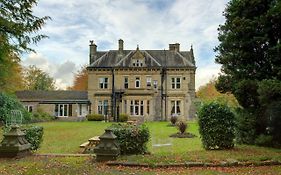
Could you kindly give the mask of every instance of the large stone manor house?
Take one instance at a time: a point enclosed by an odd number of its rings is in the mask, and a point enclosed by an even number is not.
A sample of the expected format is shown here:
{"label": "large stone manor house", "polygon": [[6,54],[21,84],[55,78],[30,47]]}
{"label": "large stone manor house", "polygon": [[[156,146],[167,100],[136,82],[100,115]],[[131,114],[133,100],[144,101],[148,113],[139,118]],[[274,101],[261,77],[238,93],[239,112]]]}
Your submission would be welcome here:
{"label": "large stone manor house", "polygon": [[195,70],[196,72],[195,60],[192,47],[186,51],[180,51],[180,43],[169,44],[169,50],[141,50],[138,45],[135,50],[125,50],[124,43],[120,38],[117,50],[101,51],[97,51],[97,45],[92,41],[90,41],[90,49],[88,71],[88,92],[70,91],[20,91],[16,93],[18,97],[24,104],[29,111],[36,111],[38,108],[58,117],[75,117],[84,116],[89,113],[98,114],[102,114],[112,120],[117,120],[120,114],[127,114],[133,119],[142,119],[148,121],[163,120],[167,120],[172,116],[176,116],[187,120],[193,118],[195,114],[195,109],[193,103],[195,96]]}

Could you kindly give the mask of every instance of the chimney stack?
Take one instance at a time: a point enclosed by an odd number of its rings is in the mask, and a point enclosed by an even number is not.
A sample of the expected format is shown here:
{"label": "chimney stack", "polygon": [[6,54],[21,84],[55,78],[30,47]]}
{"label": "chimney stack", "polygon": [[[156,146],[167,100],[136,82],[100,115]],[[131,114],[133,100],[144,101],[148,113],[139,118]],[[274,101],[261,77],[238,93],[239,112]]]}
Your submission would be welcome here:
{"label": "chimney stack", "polygon": [[171,51],[175,51],[179,52],[180,50],[180,44],[178,43],[174,43],[176,44],[169,44],[169,50]]}
{"label": "chimney stack", "polygon": [[124,41],[121,39],[120,38],[118,42],[119,46],[118,44],[119,50],[120,53],[123,52],[124,46]]}
{"label": "chimney stack", "polygon": [[89,44],[90,50],[90,54],[89,55],[90,59],[90,63],[91,65],[94,61],[96,56],[97,50],[97,46],[92,39],[91,41],[90,39],[90,46]]}

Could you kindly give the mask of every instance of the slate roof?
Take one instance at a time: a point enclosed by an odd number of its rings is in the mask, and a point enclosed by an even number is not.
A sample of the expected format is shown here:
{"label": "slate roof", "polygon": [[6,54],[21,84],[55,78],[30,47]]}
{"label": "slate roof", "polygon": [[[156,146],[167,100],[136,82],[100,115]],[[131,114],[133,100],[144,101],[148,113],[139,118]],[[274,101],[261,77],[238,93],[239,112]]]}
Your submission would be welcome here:
{"label": "slate roof", "polygon": [[138,50],[123,50],[121,55],[118,50],[111,50],[107,52],[97,52],[95,57],[97,58],[89,65],[89,68],[96,68],[101,67],[105,68],[114,67],[130,67],[130,63],[131,59],[136,52],[140,51],[145,58],[145,63],[146,67],[161,67],[165,66],[169,68],[170,67],[187,68],[185,67],[191,68],[195,68],[195,64],[193,54],[191,51],[182,51],[160,50],[140,50],[136,49]]}
{"label": "slate roof", "polygon": [[24,91],[18,91],[17,90],[16,95],[20,100],[21,101],[88,101],[88,95],[87,91],[65,91],[61,90],[55,91],[46,91],[26,90]]}

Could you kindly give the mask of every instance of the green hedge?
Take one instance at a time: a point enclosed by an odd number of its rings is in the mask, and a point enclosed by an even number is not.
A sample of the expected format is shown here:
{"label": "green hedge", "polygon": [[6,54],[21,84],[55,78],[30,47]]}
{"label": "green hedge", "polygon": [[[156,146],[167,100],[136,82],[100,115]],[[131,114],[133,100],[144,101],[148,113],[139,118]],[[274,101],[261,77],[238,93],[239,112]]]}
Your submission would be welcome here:
{"label": "green hedge", "polygon": [[55,117],[48,114],[49,113],[43,112],[36,112],[32,114],[32,117],[31,122],[42,122],[51,121],[55,119]]}
{"label": "green hedge", "polygon": [[86,117],[88,121],[103,121],[104,120],[104,116],[101,114],[88,114]]}
{"label": "green hedge", "polygon": [[208,104],[204,104],[200,109],[198,113],[198,118],[199,130],[204,148],[208,150],[213,149],[229,149],[234,147],[234,127],[235,129],[234,122],[234,115],[231,111],[229,107],[223,104],[220,104],[216,102],[212,102]]}
{"label": "green hedge", "polygon": [[43,127],[41,126],[27,126],[22,129],[26,134],[25,139],[26,137],[27,141],[31,144],[31,150],[37,150],[40,146],[41,142],[42,144],[43,138]]}
{"label": "green hedge", "polygon": [[124,122],[128,121],[129,115],[127,114],[120,114],[119,117],[119,122]]}
{"label": "green hedge", "polygon": [[121,154],[142,154],[146,152],[147,152],[147,147],[146,145],[149,140],[150,134],[147,126],[143,124],[141,125],[124,124],[118,123],[120,124],[114,124],[109,127],[113,130],[113,133],[117,136],[117,140],[119,144],[120,148]]}

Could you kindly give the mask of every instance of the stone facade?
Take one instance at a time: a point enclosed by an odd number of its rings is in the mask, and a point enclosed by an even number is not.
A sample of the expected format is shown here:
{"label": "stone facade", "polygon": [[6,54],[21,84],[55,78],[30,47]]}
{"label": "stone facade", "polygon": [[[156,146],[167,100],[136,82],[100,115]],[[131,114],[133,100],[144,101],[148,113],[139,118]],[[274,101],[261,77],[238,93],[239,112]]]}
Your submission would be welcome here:
{"label": "stone facade", "polygon": [[139,47],[135,50],[124,50],[123,41],[119,39],[119,49],[106,52],[96,52],[97,47],[92,41],[90,47],[90,64],[88,68],[89,77],[88,82],[88,98],[91,103],[91,113],[98,113],[110,116],[116,120],[121,113],[129,114],[131,117],[136,119],[141,118],[148,121],[163,120],[168,120],[173,114],[183,119],[191,119],[195,116],[195,111],[193,103],[195,96],[195,72],[196,68],[192,48],[188,51],[181,52],[179,48],[179,44],[170,44],[169,51],[161,50],[139,50]]}
{"label": "stone facade", "polygon": [[61,118],[70,117],[84,117],[88,114],[89,108],[89,104],[87,92],[79,91],[17,91],[16,94],[17,96],[28,111],[33,113],[40,112],[45,112],[52,116],[61,117]]}

